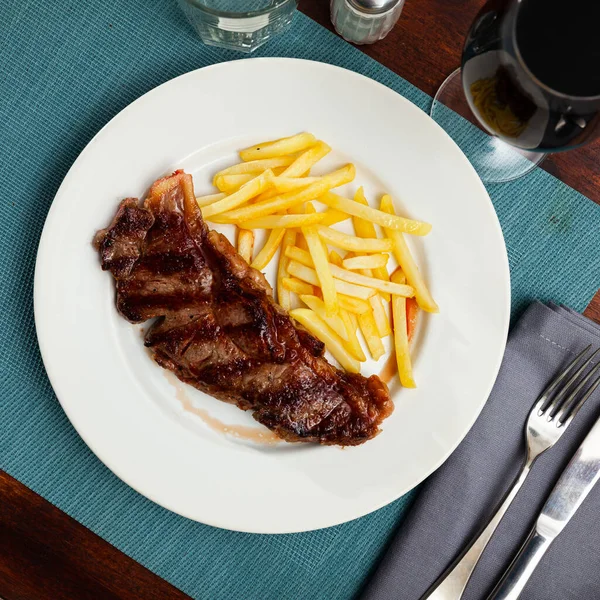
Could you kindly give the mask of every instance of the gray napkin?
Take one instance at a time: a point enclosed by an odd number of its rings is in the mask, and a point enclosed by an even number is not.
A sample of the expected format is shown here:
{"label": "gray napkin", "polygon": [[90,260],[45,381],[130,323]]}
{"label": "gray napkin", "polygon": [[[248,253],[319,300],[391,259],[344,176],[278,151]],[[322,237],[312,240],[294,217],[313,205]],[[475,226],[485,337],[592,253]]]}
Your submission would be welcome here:
{"label": "gray napkin", "polygon": [[[471,431],[443,466],[424,483],[413,507],[362,594],[362,600],[417,600],[439,576],[467,542],[477,531],[509,487],[518,472],[525,454],[523,431],[525,421],[532,405],[549,380],[581,350],[590,344],[600,348],[600,327],[568,308],[536,302],[529,307],[511,332],[500,372],[489,399]],[[540,457],[482,556],[464,595],[464,600],[481,600],[486,598],[527,535],[557,479],[600,412],[600,387],[587,402],[556,445]],[[592,600],[600,598],[600,484],[592,491],[569,524],[549,549],[521,596],[522,600]]]}

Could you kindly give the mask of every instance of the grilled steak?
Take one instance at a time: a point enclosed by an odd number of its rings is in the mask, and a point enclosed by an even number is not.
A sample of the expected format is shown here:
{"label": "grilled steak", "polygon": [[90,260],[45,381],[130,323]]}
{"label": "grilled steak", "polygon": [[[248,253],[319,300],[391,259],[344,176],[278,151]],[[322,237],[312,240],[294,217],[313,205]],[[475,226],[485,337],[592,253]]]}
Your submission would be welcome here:
{"label": "grilled steak", "polygon": [[376,375],[368,378],[336,369],[323,358],[324,345],[297,324],[273,301],[271,288],[262,274],[248,265],[237,253],[225,237],[207,228],[195,201],[191,175],[179,171],[154,183],[143,205],[131,197],[122,201],[111,225],[97,233],[94,242],[100,253],[103,269],[111,271],[116,281],[116,306],[121,315],[130,322],[137,323],[157,318],[144,338],[157,363],[176,374],[179,379],[217,398],[253,412],[254,418],[286,440],[318,442],[324,444],[357,445],[377,435],[380,422],[394,409],[386,386]]}

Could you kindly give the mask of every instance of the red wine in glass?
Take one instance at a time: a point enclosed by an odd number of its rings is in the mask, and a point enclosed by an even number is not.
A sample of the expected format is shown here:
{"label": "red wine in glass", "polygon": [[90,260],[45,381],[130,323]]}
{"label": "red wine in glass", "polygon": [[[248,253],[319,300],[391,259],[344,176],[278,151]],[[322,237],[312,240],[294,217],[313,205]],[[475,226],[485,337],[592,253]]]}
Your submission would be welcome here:
{"label": "red wine in glass", "polygon": [[[527,172],[543,158],[543,153],[565,150],[587,143],[600,134],[600,0],[489,0],[473,22],[465,43],[460,74],[464,96],[481,127],[495,139],[482,141],[481,156],[471,147],[470,158],[476,167],[479,159],[487,170],[482,179],[489,181],[501,181],[515,178]],[[436,102],[452,106],[444,101],[449,95],[449,77],[436,96]],[[519,151],[520,155],[501,145],[497,138]],[[512,157],[515,163],[508,169],[504,163]],[[442,124],[440,114],[436,118],[435,105],[431,115]],[[493,172],[496,162],[499,166],[498,174]]]}

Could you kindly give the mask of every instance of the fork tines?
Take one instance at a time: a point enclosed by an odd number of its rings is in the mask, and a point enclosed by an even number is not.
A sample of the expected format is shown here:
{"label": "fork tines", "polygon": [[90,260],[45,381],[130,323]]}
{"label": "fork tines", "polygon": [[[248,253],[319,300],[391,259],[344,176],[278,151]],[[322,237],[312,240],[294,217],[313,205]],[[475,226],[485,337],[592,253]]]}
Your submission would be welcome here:
{"label": "fork tines", "polygon": [[[593,365],[591,369],[584,376],[580,377],[600,352],[600,348],[594,351],[589,357],[585,358],[592,346],[589,345],[573,359],[571,363],[547,386],[538,399],[537,403],[539,416],[547,413],[548,422],[556,419],[556,426],[560,427],[571,421],[582,406],[600,384],[600,376],[595,379],[585,391],[584,388],[590,380],[600,369],[600,361]],[[560,389],[555,395],[554,393],[560,385]]]}

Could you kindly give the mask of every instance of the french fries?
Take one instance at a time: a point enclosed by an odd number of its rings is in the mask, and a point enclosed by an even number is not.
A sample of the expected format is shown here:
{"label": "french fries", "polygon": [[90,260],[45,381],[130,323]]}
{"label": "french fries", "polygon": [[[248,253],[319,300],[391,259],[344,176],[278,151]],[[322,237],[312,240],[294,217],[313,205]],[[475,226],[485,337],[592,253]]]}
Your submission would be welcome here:
{"label": "french fries", "polygon": [[[329,153],[331,149],[328,145],[319,140],[315,145],[304,152],[279,174],[284,178],[290,178],[301,177],[310,171],[311,167]],[[272,198],[278,194],[277,190],[270,190],[263,193],[257,197],[257,202],[263,201]]]}
{"label": "french fries", "polygon": [[314,294],[314,287],[310,284],[306,282],[293,277],[283,277],[282,282],[283,286],[290,291],[300,295],[305,294],[311,295]]}
{"label": "french fries", "polygon": [[315,268],[326,308],[327,317],[333,318],[337,313],[339,308],[335,284],[331,272],[326,250],[323,246],[316,230],[313,226],[302,227],[302,232],[306,240],[311,258]]}
{"label": "french fries", "polygon": [[335,333],[323,320],[318,317],[316,313],[309,309],[295,309],[290,312],[290,315],[318,338],[324,342],[328,349],[334,357],[346,371],[353,373],[360,373],[360,368],[359,361],[350,354],[344,346],[342,338]]}
{"label": "french fries", "polygon": [[344,322],[339,314],[336,314],[332,316],[327,315],[327,312],[325,304],[321,299],[313,295],[300,295],[300,299],[312,310],[334,331],[343,339],[346,341],[348,336]]}
{"label": "french fries", "polygon": [[[287,193],[272,199],[256,203],[250,206],[228,212],[223,222],[233,223],[257,218],[293,208],[306,202],[317,199],[330,189],[343,185],[352,181],[355,176],[355,166],[350,164],[338,170],[323,176],[315,183],[299,191]],[[209,212],[213,215],[217,212]],[[226,202],[227,198],[221,201]]]}
{"label": "french fries", "polygon": [[298,262],[304,265],[312,268],[314,267],[314,263],[309,251],[301,249],[296,246],[290,246],[285,249],[285,255],[289,258]]}
{"label": "french fries", "polygon": [[[352,220],[356,235],[363,238],[378,238],[374,224],[358,217],[352,217]],[[390,280],[387,268],[383,267],[373,268],[373,275],[379,279],[386,281]],[[354,197],[355,202],[368,206],[368,202],[364,195],[364,191],[361,185],[358,189]],[[384,297],[388,301],[390,300],[390,296]]]}
{"label": "french fries", "polygon": [[389,256],[384,254],[370,254],[372,255],[357,256],[349,258],[343,260],[343,267],[349,270],[372,269],[381,267],[385,268],[389,259]]}
{"label": "french fries", "polygon": [[370,289],[403,296],[408,297],[414,296],[414,291],[412,287],[407,285],[401,285],[391,282],[387,282],[374,278],[365,276],[358,273],[341,268],[335,265],[331,265],[330,270],[334,278],[351,283],[364,286]]}
{"label": "french fries", "polygon": [[217,193],[196,197],[196,201],[199,207],[201,208],[208,205],[220,200],[226,197],[226,193]]}
{"label": "french fries", "polygon": [[383,344],[378,332],[376,323],[373,314],[370,312],[366,312],[358,315],[358,322],[362,333],[364,337],[370,352],[374,360],[379,360],[385,352]]}
{"label": "french fries", "polygon": [[340,222],[348,219],[350,216],[334,209],[330,209],[323,212],[324,217],[320,224],[327,226],[330,226]]}
{"label": "french fries", "polygon": [[[399,378],[404,387],[412,388],[416,387],[412,372],[412,367],[409,349],[407,331],[406,298],[396,296],[392,296],[392,309],[394,325],[394,340]],[[393,273],[391,280],[401,284],[405,282],[405,276],[398,270]]]}
{"label": "french fries", "polygon": [[216,177],[215,184],[218,189],[227,194],[230,194],[238,190],[241,186],[250,181],[255,177],[251,174],[241,174],[237,175],[228,175]]}
{"label": "french fries", "polygon": [[355,314],[361,314],[370,310],[371,310],[369,303],[364,301],[357,298],[346,296],[342,294],[338,294],[338,300],[341,309]]}
{"label": "french fries", "polygon": [[263,270],[274,256],[285,234],[285,229],[281,228],[273,228],[264,246],[252,262],[251,266],[259,271]]}
{"label": "french fries", "polygon": [[243,150],[239,152],[240,158],[245,161],[273,158],[292,154],[303,150],[315,144],[317,140],[313,134],[307,133],[302,133],[297,135],[268,142],[264,142]]}
{"label": "french fries", "polygon": [[287,192],[305,188],[312,184],[317,183],[320,179],[320,177],[286,177],[278,176],[273,179],[273,187],[278,192]]}
{"label": "french fries", "polygon": [[216,173],[213,179],[213,185],[216,185],[216,181],[218,177],[228,175],[251,174],[257,175],[269,169],[273,170],[280,167],[287,167],[293,164],[296,158],[292,157],[289,157],[284,156],[276,158],[244,162],[234,165]]}
{"label": "french fries", "polygon": [[313,213],[315,214],[295,215],[272,215],[241,222],[239,226],[248,229],[263,229],[286,228],[295,228],[320,223],[324,218],[323,213]]}
{"label": "french fries", "polygon": [[235,208],[248,201],[271,185],[273,176],[272,170],[268,169],[239,188],[241,189],[221,200],[207,206],[202,209],[202,214],[205,219],[209,219],[213,216]]}
{"label": "french fries", "polygon": [[284,231],[284,236],[281,243],[281,253],[279,259],[277,274],[277,284],[276,288],[278,301],[280,305],[285,310],[289,311],[291,308],[291,297],[290,290],[283,285],[283,280],[286,276],[287,272],[287,266],[289,262],[289,258],[285,254],[286,248],[294,245],[296,240],[297,232],[293,229],[288,229]]}
{"label": "french fries", "polygon": [[241,257],[249,264],[252,262],[253,249],[255,236],[253,231],[244,229],[238,229],[237,244],[237,250]]}
{"label": "french fries", "polygon": [[348,350],[359,362],[366,362],[366,357],[356,333],[357,329],[357,323],[351,318],[355,315],[350,314],[342,308],[340,310],[340,316],[343,320],[347,335],[346,338],[347,339],[346,346]]}
{"label": "french fries", "polygon": [[[344,295],[366,300],[376,292],[374,290],[336,279],[334,279],[336,293],[340,293]],[[288,266],[288,272],[295,277],[313,285],[319,287],[320,283],[315,269],[303,265],[295,261],[291,260]]]}
{"label": "french fries", "polygon": [[372,312],[380,338],[386,337],[392,333],[391,327],[380,295],[376,294],[369,298],[369,303],[372,309]]}
{"label": "french fries", "polygon": [[313,166],[330,152],[331,148],[326,143],[319,141],[312,147],[301,154],[281,173],[281,177],[299,177],[310,171]]}
{"label": "french fries", "polygon": [[390,252],[393,248],[393,244],[391,240],[387,239],[377,239],[373,238],[369,239],[352,236],[322,225],[318,229],[319,236],[330,244],[342,249],[346,250],[373,253]]}
{"label": "french fries", "polygon": [[[409,284],[413,286],[417,302],[422,309],[426,311],[435,313],[439,312],[439,307],[431,295],[419,270],[412,256],[402,233],[392,230],[386,229],[386,235],[392,240],[394,245],[393,252]],[[387,213],[394,214],[394,208],[390,196],[386,195],[382,198],[380,206],[381,210]]]}
{"label": "french fries", "polygon": [[386,228],[415,235],[423,236],[428,234],[431,230],[431,225],[426,223],[392,215],[360,204],[352,200],[333,194],[327,194],[322,197],[321,201],[333,208],[361,218]]}
{"label": "french fries", "polygon": [[[217,172],[212,180],[218,192],[197,197],[196,201],[206,219],[215,223],[236,225],[238,229],[237,252],[253,267],[261,271],[266,269],[279,250],[275,290],[279,304],[294,318],[325,344],[327,349],[345,370],[356,374],[367,357],[358,335],[360,329],[372,360],[379,361],[385,354],[384,338],[392,334],[400,382],[405,387],[415,387],[409,345],[415,326],[417,305],[431,313],[439,310],[428,289],[404,238],[404,234],[426,236],[431,229],[431,224],[397,215],[389,195],[382,196],[379,209],[370,207],[362,187],[358,188],[352,200],[331,191],[353,181],[357,173],[353,163],[320,176],[310,176],[311,169],[331,151],[331,147],[308,132],[255,145],[240,151],[242,162]],[[254,232],[259,229],[267,230],[269,234],[262,248],[253,260]],[[341,231],[335,225],[351,218],[355,236]],[[399,265],[390,278],[388,271],[391,255]],[[318,212],[312,201],[325,203],[325,211]],[[295,308],[301,301],[307,308]]]}

